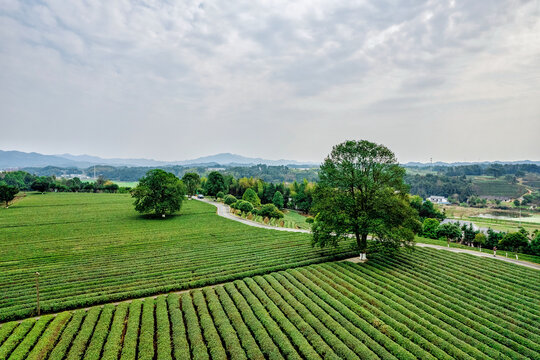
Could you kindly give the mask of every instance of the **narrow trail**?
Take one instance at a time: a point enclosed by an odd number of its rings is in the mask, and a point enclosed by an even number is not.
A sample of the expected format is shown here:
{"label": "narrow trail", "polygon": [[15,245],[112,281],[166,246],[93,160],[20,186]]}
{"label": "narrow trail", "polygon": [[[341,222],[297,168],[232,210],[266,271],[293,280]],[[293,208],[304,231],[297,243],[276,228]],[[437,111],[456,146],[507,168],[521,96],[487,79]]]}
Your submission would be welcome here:
{"label": "narrow trail", "polygon": [[[480,257],[490,258],[499,260],[530,268],[540,270],[540,264],[508,258],[499,255],[495,256],[490,252],[480,252],[466,249],[454,248],[450,248],[445,246],[420,243],[416,243],[416,246],[448,251],[456,253],[464,253]],[[205,199],[195,199],[212,205],[214,205],[217,209],[217,214],[228,219],[242,223],[250,226],[268,229],[280,231],[284,231],[300,233],[311,233],[307,230],[276,227],[258,223],[256,222],[241,218],[231,213],[229,206],[222,203],[217,202]],[[357,257],[352,258],[341,261],[359,262]],[[503,253],[501,250],[499,253]]]}

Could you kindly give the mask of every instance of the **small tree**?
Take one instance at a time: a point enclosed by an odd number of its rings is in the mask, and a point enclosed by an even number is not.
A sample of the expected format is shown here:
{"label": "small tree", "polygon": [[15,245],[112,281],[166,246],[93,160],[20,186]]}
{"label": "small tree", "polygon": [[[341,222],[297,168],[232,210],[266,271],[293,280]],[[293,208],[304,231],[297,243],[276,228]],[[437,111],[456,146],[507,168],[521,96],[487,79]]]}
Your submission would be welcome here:
{"label": "small tree", "polygon": [[273,196],[272,198],[272,202],[279,210],[283,209],[284,205],[284,199],[282,194],[280,191],[276,191]]}
{"label": "small tree", "polygon": [[472,223],[469,223],[469,225],[463,224],[462,228],[461,228],[463,232],[463,242],[464,242],[468,245],[472,244],[474,240],[477,233],[478,232],[474,230]]}
{"label": "small tree", "polygon": [[38,191],[42,193],[46,192],[50,187],[51,185],[49,180],[45,177],[39,177],[32,182],[31,187],[32,190]]}
{"label": "small tree", "polygon": [[147,172],[145,177],[141,178],[138,185],[132,190],[132,195],[135,199],[134,205],[137,211],[143,213],[154,213],[162,217],[180,210],[183,201],[185,196],[185,187],[181,180],[171,173],[166,172],[160,169],[155,169]]}
{"label": "small tree", "polygon": [[486,235],[482,232],[478,232],[475,236],[474,243],[475,244],[478,246],[482,246],[486,244],[487,240],[487,239]]}
{"label": "small tree", "polygon": [[512,233],[507,233],[499,243],[503,248],[510,249],[515,252],[521,250],[529,245],[527,237],[523,233],[517,232]]}
{"label": "small tree", "polygon": [[206,194],[210,196],[214,196],[214,197],[221,191],[226,191],[225,180],[223,176],[220,172],[214,171],[209,174],[208,179],[206,183]]}
{"label": "small tree", "polygon": [[423,237],[424,236],[433,239],[437,239],[438,237],[437,232],[439,225],[439,221],[436,219],[430,218],[426,218],[423,223],[422,230]]}
{"label": "small tree", "polygon": [[254,206],[256,207],[261,205],[261,203],[260,199],[257,194],[253,189],[249,188],[243,193],[242,199],[249,202]]}
{"label": "small tree", "polygon": [[186,173],[182,178],[183,183],[186,187],[187,195],[190,197],[194,196],[197,192],[197,188],[199,187],[200,183],[200,177],[197,173],[191,172],[190,173]]}
{"label": "small tree", "polygon": [[437,239],[443,237],[447,239],[447,243],[449,244],[449,242],[455,240],[460,239],[462,234],[461,230],[458,225],[451,223],[445,223],[437,227],[436,231],[437,235]]}
{"label": "small tree", "polygon": [[20,191],[18,187],[4,184],[0,184],[0,202],[4,202],[5,203],[5,207],[8,208],[9,206],[9,202],[13,200],[14,199],[16,194]]}
{"label": "small tree", "polygon": [[223,199],[225,195],[224,195],[223,191],[221,191],[216,194],[216,198],[221,199]]}

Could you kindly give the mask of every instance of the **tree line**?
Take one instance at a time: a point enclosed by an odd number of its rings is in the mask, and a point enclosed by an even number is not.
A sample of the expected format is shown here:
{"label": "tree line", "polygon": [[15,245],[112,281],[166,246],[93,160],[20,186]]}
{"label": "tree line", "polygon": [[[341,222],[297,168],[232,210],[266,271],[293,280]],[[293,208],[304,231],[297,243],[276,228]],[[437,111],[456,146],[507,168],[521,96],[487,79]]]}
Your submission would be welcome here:
{"label": "tree line", "polygon": [[485,232],[473,229],[472,223],[467,224],[465,223],[453,222],[440,223],[440,219],[436,218],[424,218],[422,226],[422,230],[418,235],[433,239],[445,239],[448,243],[453,242],[459,243],[464,245],[511,251],[535,255],[540,255],[540,232],[537,230],[531,233],[527,232],[524,228],[520,228],[517,232],[501,232],[490,229]]}

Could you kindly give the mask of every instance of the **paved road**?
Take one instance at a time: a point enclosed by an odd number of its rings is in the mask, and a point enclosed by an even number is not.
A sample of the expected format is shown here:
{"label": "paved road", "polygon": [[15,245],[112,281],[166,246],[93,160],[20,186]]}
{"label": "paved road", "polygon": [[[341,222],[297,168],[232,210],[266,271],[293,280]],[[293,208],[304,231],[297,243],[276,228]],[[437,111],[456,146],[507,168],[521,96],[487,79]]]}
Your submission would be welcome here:
{"label": "paved road", "polygon": [[217,207],[217,215],[221,216],[231,220],[240,222],[250,226],[268,229],[280,231],[294,232],[301,233],[310,233],[310,230],[297,229],[278,227],[263,224],[253,221],[248,220],[237,216],[231,213],[229,206],[219,202],[215,202],[207,199],[196,199],[202,201]]}
{"label": "paved road", "polygon": [[[250,226],[280,231],[284,231],[302,233],[310,233],[310,231],[308,230],[277,227],[267,225],[241,218],[231,213],[229,206],[222,203],[216,202],[206,199],[196,199],[202,201],[217,207],[217,215],[227,218],[231,220],[240,222]],[[416,246],[448,251],[459,253],[465,253],[480,257],[484,257],[491,258],[519,265],[534,269],[540,270],[540,264],[533,263],[514,259],[499,255],[494,258],[492,252],[480,252],[471,250],[456,248],[451,248],[444,246],[420,243],[416,243]],[[346,259],[353,261],[358,259],[357,257],[350,259]],[[503,252],[499,250],[499,254],[503,254]]]}
{"label": "paved road", "polygon": [[480,257],[483,257],[495,259],[519,265],[527,267],[534,269],[540,270],[540,264],[533,263],[525,261],[517,260],[513,258],[506,258],[504,255],[504,251],[499,250],[498,255],[494,257],[492,251],[486,250],[486,252],[482,252],[464,249],[447,247],[438,245],[420,243],[416,243],[416,246],[436,249],[450,251],[456,253],[465,253]]}

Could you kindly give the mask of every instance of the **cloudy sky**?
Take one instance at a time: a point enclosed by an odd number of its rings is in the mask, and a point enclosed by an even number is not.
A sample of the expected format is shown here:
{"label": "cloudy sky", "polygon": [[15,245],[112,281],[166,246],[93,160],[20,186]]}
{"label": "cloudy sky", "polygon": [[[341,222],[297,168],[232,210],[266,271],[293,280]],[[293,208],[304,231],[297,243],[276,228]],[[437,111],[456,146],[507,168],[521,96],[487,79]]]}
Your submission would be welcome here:
{"label": "cloudy sky", "polygon": [[144,157],[165,160],[180,160],[227,151],[248,156],[320,161],[334,145],[346,139],[366,139],[385,144],[397,154],[399,161],[458,161],[540,159],[540,0],[526,1],[473,0],[341,1],[337,0],[275,1],[76,1],[54,0],[32,1],[0,0],[0,149],[57,153],[89,154],[110,157]]}

